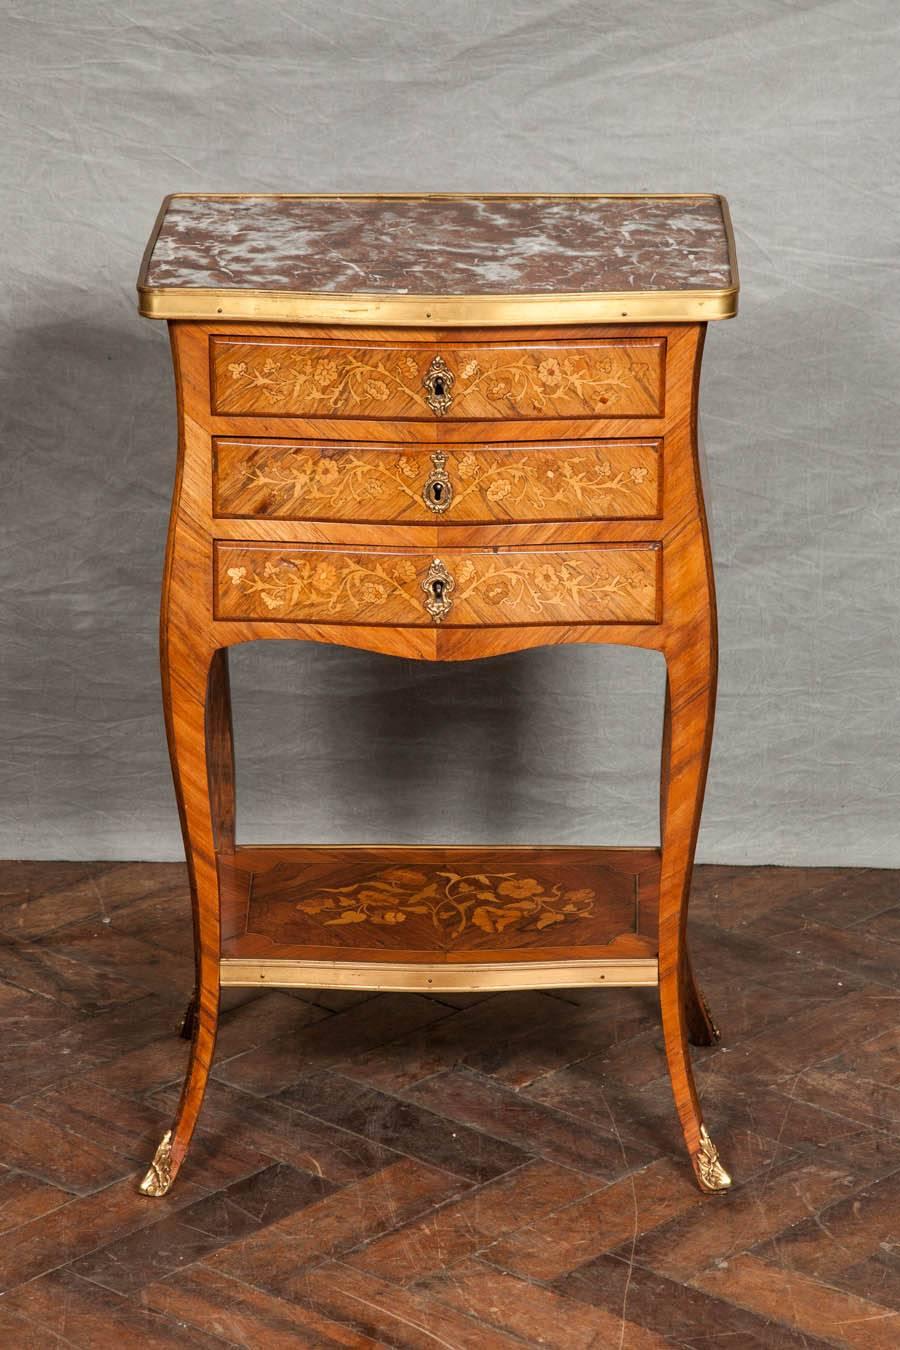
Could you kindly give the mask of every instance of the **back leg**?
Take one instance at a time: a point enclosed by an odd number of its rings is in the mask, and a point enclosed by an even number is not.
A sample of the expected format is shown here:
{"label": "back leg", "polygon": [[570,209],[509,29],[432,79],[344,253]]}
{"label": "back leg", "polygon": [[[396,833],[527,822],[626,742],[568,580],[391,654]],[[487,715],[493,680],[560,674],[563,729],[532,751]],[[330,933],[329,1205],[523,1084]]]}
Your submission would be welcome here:
{"label": "back leg", "polygon": [[186,1007],[180,1027],[179,1032],[181,1039],[188,1041],[192,1040],[194,1034],[197,1012],[197,993],[195,989],[192,993]]}

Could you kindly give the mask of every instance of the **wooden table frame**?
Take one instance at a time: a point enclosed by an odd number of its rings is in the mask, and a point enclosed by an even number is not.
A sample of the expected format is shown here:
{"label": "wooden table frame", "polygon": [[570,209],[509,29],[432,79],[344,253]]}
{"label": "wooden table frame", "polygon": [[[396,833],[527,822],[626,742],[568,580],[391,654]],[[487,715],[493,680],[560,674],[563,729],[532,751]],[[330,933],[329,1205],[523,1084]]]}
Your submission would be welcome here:
{"label": "wooden table frame", "polygon": [[[612,984],[658,983],[667,1061],[685,1143],[701,1189],[719,1192],[731,1183],[705,1128],[691,1067],[689,1043],[709,1045],[719,1037],[692,970],[686,930],[690,881],[712,738],[717,668],[715,597],[697,441],[697,399],[705,323],[505,330],[505,337],[560,341],[590,334],[663,338],[667,347],[664,415],[648,421],[599,419],[578,425],[577,436],[665,436],[665,490],[663,518],[582,523],[383,526],[215,519],[211,499],[211,437],[236,433],[237,420],[211,414],[209,343],[210,334],[302,334],[300,326],[175,321],[170,324],[178,397],[179,455],[162,596],[161,659],[166,727],[190,878],[196,949],[196,1007],[185,1020],[192,1044],[185,1083],[171,1130],[165,1134],[141,1188],[146,1195],[165,1195],[183,1162],[198,1119],[214,1053],[222,985],[247,983],[378,988],[529,988],[606,982]],[[235,857],[235,802],[228,649],[242,642],[282,638],[335,642],[404,657],[431,660],[465,660],[555,643],[615,643],[659,650],[665,658],[667,677],[662,756],[658,953],[580,961],[576,950],[565,963],[529,962],[443,965],[341,970],[332,962],[285,963],[281,979],[276,964],[222,959],[222,860]],[[543,625],[477,628],[360,626],[214,618],[213,539],[296,540],[328,547],[415,545],[437,553],[451,544],[491,547],[498,542],[538,546],[646,542],[663,549],[661,621],[654,623]],[[266,433],[270,422],[260,418],[258,434],[360,436],[376,441],[398,436],[397,424],[291,421],[288,431]],[[510,429],[498,423],[440,427],[444,439],[500,440]],[[353,329],[354,340],[396,339],[399,330]],[[544,422],[540,436],[575,436],[571,422]],[[423,437],[423,423],[405,422],[399,432],[411,442]],[[346,338],[348,330],[316,327],[314,333]],[[452,332],[434,328],[427,337],[438,344]]]}

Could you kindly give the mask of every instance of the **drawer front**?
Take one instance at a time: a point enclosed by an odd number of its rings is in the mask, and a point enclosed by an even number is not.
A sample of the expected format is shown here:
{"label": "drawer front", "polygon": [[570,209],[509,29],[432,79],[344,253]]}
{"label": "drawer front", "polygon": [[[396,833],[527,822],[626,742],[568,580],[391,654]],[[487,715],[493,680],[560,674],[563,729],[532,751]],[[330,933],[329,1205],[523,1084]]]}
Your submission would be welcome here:
{"label": "drawer front", "polygon": [[532,445],[462,445],[394,447],[291,441],[269,441],[216,438],[214,445],[214,512],[221,517],[255,517],[369,523],[409,522],[483,523],[657,518],[661,513],[661,440],[579,441]]}
{"label": "drawer front", "polygon": [[300,545],[216,541],[215,565],[216,618],[416,627],[449,626],[569,625],[607,623],[656,623],[659,619],[661,549],[659,545],[588,546],[548,550],[485,550],[395,551],[318,549]]}
{"label": "drawer front", "polygon": [[320,344],[287,338],[211,338],[212,409],[215,413],[235,415],[438,420],[475,420],[657,416],[663,412],[665,338],[587,341],[569,345],[411,345],[407,346]]}

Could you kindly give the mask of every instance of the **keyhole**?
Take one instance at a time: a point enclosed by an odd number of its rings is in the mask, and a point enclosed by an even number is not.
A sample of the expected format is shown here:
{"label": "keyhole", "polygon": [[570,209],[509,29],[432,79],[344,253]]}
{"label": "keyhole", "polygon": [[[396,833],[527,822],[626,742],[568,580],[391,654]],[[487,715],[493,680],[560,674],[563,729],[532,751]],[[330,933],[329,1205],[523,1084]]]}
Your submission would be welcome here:
{"label": "keyhole", "polygon": [[432,483],[432,495],[435,502],[440,502],[443,489],[443,485],[439,482]]}
{"label": "keyhole", "polygon": [[432,587],[434,596],[437,601],[442,601],[445,583],[441,580],[433,580]]}
{"label": "keyhole", "polygon": [[433,387],[434,395],[439,398],[444,396],[444,382],[442,377],[439,376],[434,378]]}

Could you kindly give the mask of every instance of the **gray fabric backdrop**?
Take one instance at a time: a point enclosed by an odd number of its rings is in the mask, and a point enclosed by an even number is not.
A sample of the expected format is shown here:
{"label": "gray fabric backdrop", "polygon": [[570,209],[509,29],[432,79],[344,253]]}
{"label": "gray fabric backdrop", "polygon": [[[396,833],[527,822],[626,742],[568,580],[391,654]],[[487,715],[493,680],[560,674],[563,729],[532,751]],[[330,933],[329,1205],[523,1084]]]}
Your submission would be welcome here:
{"label": "gray fabric backdrop", "polygon": [[[575,0],[446,0],[440,5],[288,0],[124,0],[2,3],[3,212],[2,489],[2,855],[67,858],[175,858],[180,847],[159,709],[155,614],[174,457],[174,409],[165,327],[137,318],[133,288],[139,257],[162,195],[173,190],[718,190],[731,200],[743,278],[742,317],[710,329],[703,387],[722,635],[719,717],[700,853],[705,860],[898,865],[898,533],[898,199],[900,7],[894,0]],[[635,842],[652,837],[663,675],[656,655],[609,649],[550,649],[474,665],[431,667],[337,649],[274,644],[241,650],[234,659],[242,835],[245,839]]]}

